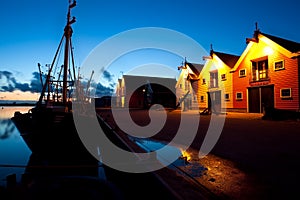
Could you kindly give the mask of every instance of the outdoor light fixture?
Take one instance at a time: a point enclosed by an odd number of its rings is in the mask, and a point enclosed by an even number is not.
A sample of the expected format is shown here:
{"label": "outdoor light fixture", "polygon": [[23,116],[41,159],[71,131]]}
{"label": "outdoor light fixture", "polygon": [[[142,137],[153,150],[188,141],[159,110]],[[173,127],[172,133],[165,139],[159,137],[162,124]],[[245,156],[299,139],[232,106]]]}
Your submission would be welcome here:
{"label": "outdoor light fixture", "polygon": [[264,49],[264,53],[267,55],[270,55],[274,53],[272,52],[274,52],[272,48],[268,46],[267,45]]}

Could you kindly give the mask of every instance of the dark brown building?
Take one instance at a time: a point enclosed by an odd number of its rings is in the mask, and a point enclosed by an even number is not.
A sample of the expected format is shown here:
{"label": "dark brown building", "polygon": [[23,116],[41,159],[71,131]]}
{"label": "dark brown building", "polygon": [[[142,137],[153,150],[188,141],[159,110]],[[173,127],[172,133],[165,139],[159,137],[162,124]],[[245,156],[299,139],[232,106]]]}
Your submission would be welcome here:
{"label": "dark brown building", "polygon": [[159,104],[167,108],[174,108],[176,104],[176,98],[175,91],[176,79],[169,78],[155,77],[140,76],[130,75],[124,75],[120,80],[119,78],[116,93],[116,106],[120,107],[141,108],[147,108],[154,104]]}

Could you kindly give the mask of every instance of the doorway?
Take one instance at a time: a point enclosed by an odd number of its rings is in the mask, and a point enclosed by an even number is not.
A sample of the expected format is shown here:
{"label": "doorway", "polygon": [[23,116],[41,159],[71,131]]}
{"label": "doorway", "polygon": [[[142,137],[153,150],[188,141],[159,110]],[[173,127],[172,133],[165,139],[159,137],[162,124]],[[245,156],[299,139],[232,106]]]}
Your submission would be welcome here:
{"label": "doorway", "polygon": [[213,112],[216,112],[220,113],[221,111],[221,91],[219,90],[217,91],[210,92],[206,93],[208,94],[208,109]]}
{"label": "doorway", "polygon": [[252,113],[263,113],[264,109],[264,107],[274,107],[274,87],[273,85],[269,86],[271,85],[267,86],[255,87],[248,88],[248,104],[249,112]]}

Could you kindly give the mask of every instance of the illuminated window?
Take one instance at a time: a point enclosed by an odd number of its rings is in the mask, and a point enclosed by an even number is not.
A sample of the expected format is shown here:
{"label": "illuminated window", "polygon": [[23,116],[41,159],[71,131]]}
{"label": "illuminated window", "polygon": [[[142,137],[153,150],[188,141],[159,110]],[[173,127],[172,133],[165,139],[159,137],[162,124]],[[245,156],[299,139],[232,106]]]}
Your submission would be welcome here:
{"label": "illuminated window", "polygon": [[266,59],[264,60],[256,61],[252,61],[252,81],[260,81],[268,79],[268,60]]}
{"label": "illuminated window", "polygon": [[237,92],[236,95],[236,100],[242,100],[243,99],[243,95],[242,92]]}
{"label": "illuminated window", "polygon": [[243,69],[239,70],[239,77],[245,77],[246,75],[246,69]]}
{"label": "illuminated window", "polygon": [[227,92],[224,96],[225,100],[228,101],[230,100],[229,92],[228,94]]}
{"label": "illuminated window", "polygon": [[284,65],[284,61],[282,60],[278,61],[275,61],[274,64],[274,69],[275,71],[285,69]]}
{"label": "illuminated window", "polygon": [[284,89],[280,89],[280,97],[283,98],[291,98],[292,97],[291,92],[291,88],[282,88]]}
{"label": "illuminated window", "polygon": [[221,74],[221,80],[224,81],[226,80],[226,74]]}

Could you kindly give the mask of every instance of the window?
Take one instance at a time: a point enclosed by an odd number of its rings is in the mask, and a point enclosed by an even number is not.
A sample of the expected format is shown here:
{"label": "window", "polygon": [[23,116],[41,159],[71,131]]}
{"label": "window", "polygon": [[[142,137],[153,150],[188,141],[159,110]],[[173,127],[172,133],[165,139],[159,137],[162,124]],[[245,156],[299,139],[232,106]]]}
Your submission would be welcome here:
{"label": "window", "polygon": [[243,69],[239,70],[239,77],[245,77],[246,75],[246,69]]}
{"label": "window", "polygon": [[200,102],[204,102],[204,96],[200,96]]}
{"label": "window", "polygon": [[187,90],[185,91],[189,90],[190,86],[189,88],[189,82],[186,78],[185,80],[185,83],[184,90]]}
{"label": "window", "polygon": [[229,96],[230,98],[229,93],[227,93],[224,95],[225,101],[229,101],[230,100]]}
{"label": "window", "polygon": [[226,80],[226,74],[221,74],[221,80],[224,81]]}
{"label": "window", "polygon": [[203,85],[206,84],[206,79],[202,79],[202,83]]}
{"label": "window", "polygon": [[284,89],[280,89],[280,97],[283,98],[291,98],[292,97],[291,92],[291,88],[282,88]]}
{"label": "window", "polygon": [[212,71],[214,72],[210,72],[210,88],[214,88],[218,87],[218,71]]}
{"label": "window", "polygon": [[266,59],[262,60],[256,61],[252,61],[252,81],[258,81],[267,80],[268,78],[268,60]]}
{"label": "window", "polygon": [[242,92],[237,92],[236,95],[236,100],[242,100],[243,98]]}
{"label": "window", "polygon": [[284,61],[282,60],[278,61],[275,61],[274,64],[274,69],[275,71],[285,69],[284,65]]}

